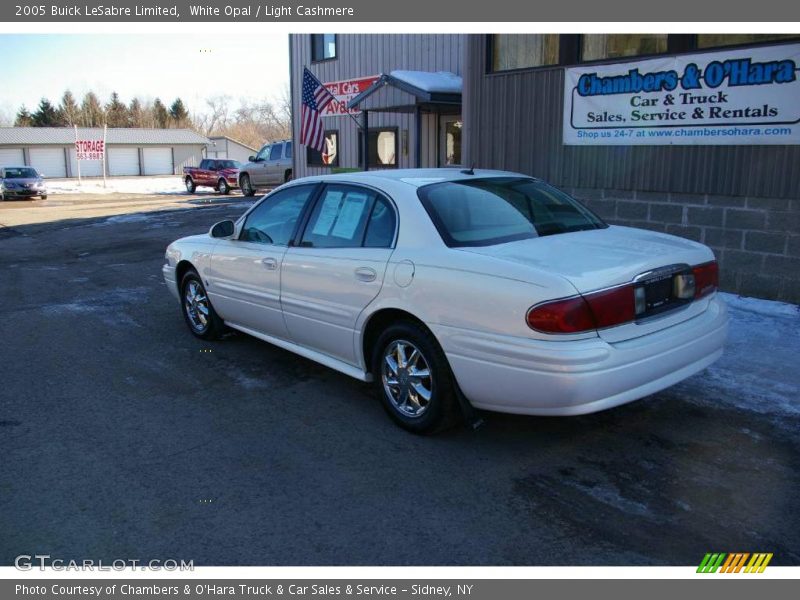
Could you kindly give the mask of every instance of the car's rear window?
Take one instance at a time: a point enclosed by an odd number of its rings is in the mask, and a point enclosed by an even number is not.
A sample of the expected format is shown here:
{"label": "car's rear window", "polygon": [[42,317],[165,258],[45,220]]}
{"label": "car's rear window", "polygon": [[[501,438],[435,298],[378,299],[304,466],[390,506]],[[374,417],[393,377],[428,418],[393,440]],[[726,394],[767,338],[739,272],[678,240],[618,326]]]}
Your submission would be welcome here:
{"label": "car's rear window", "polygon": [[517,177],[504,177],[434,183],[420,188],[417,194],[447,246],[483,246],[548,235],[608,227],[603,221],[578,202],[563,192],[539,180]]}

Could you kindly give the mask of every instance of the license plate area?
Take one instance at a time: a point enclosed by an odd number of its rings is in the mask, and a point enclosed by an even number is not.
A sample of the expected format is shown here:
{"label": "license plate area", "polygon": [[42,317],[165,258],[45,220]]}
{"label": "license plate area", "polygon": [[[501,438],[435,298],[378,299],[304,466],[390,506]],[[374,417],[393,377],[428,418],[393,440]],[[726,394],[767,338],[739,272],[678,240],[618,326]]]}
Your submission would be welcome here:
{"label": "license plate area", "polygon": [[634,281],[635,310],[637,322],[642,320],[671,311],[689,304],[694,299],[694,275],[689,265],[670,265],[640,275]]}

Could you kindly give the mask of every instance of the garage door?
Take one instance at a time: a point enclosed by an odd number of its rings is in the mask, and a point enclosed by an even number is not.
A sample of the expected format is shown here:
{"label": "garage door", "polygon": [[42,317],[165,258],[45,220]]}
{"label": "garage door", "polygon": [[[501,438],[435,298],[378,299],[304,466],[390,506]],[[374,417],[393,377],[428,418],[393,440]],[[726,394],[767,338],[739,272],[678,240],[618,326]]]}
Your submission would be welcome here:
{"label": "garage door", "polygon": [[172,151],[172,147],[158,147],[154,148],[143,148],[143,170],[145,175],[158,175],[173,174]]}
{"label": "garage door", "polygon": [[20,166],[24,165],[24,158],[22,149],[12,148],[6,148],[4,149],[0,149],[0,167],[5,166]]}
{"label": "garage door", "polygon": [[137,148],[108,148],[108,171],[109,175],[114,176],[139,175],[139,153]]}
{"label": "garage door", "polygon": [[[80,177],[103,177],[103,164],[101,160],[82,160],[80,163]],[[77,156],[75,151],[73,148],[70,159],[72,167],[72,177],[78,177],[78,165]]]}
{"label": "garage door", "polygon": [[41,174],[47,178],[66,177],[65,153],[63,148],[32,148],[29,150],[30,164]]}

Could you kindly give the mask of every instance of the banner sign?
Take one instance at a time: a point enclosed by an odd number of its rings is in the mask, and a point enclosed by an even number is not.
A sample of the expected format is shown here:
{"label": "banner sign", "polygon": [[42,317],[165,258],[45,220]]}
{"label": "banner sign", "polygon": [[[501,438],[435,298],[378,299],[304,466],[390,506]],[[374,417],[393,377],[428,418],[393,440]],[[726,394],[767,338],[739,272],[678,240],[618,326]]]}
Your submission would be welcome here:
{"label": "banner sign", "polygon": [[104,140],[77,140],[75,143],[75,148],[78,161],[100,161],[104,160],[105,144]]}
{"label": "banner sign", "polygon": [[800,43],[674,56],[622,63],[583,66],[565,69],[563,136],[564,145],[693,145],[800,144]]}
{"label": "banner sign", "polygon": [[333,82],[326,82],[322,84],[332,93],[335,98],[322,112],[322,116],[346,116],[347,114],[354,115],[360,114],[361,111],[357,109],[348,109],[347,105],[350,100],[365,90],[377,80],[380,76],[377,75],[360,78]]}

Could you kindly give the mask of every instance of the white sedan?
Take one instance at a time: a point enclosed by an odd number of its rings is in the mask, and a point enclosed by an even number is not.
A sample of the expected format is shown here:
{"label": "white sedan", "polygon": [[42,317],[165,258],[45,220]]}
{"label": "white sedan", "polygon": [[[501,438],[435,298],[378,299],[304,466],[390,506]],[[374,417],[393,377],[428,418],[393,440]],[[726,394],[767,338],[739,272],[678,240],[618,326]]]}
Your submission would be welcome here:
{"label": "white sedan", "polygon": [[712,251],[702,244],[665,234],[607,224],[573,198],[540,180],[514,173],[476,170],[433,169],[384,171],[311,177],[287,183],[262,199],[237,220],[216,223],[207,234],[184,237],[168,246],[163,273],[168,287],[178,300],[191,333],[203,339],[217,338],[229,326],[364,381],[373,381],[385,409],[398,424],[417,433],[440,429],[471,408],[532,415],[578,415],[603,410],[652,394],[699,372],[720,357],[727,334],[726,303],[717,295],[718,269]]}

